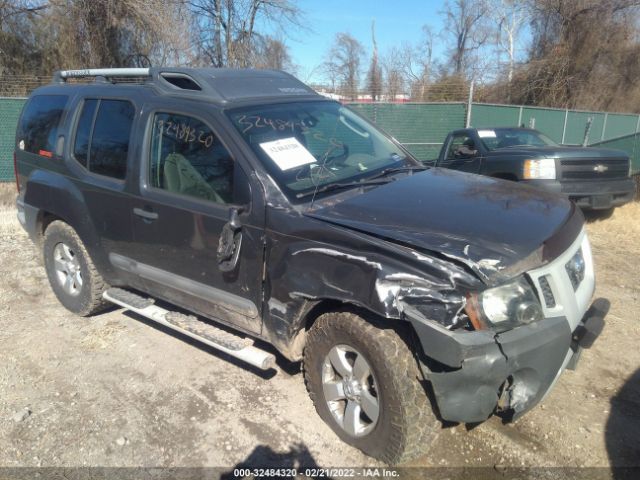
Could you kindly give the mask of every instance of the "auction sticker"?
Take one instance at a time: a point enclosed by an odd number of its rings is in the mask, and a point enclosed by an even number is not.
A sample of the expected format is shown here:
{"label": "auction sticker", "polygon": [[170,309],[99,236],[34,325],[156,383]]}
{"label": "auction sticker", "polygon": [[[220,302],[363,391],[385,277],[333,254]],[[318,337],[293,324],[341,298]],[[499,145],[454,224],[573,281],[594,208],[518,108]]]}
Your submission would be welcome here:
{"label": "auction sticker", "polygon": [[317,161],[310,152],[294,137],[291,137],[258,144],[276,164],[283,172],[303,165],[314,163]]}
{"label": "auction sticker", "polygon": [[478,136],[481,138],[496,138],[496,134],[494,130],[478,130]]}

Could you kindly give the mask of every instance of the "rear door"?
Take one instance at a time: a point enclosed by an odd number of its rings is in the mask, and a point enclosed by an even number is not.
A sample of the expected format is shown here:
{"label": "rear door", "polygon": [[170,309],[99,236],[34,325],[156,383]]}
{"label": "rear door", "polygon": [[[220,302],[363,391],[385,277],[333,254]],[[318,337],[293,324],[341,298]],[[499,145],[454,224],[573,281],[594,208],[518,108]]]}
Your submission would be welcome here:
{"label": "rear door", "polygon": [[246,167],[222,136],[213,116],[202,116],[201,109],[182,106],[178,109],[168,109],[158,105],[149,105],[143,114],[144,146],[141,153],[140,192],[133,205],[134,247],[129,258],[112,258],[116,266],[134,271],[146,290],[190,310],[222,321],[254,333],[261,332],[261,315],[263,260],[264,208],[261,191],[255,192],[253,198]]}
{"label": "rear door", "polygon": [[68,142],[69,148],[67,163],[80,190],[91,222],[100,242],[100,252],[109,253],[126,254],[130,248],[132,236],[130,183],[132,179],[132,161],[131,140],[135,125],[137,105],[127,99],[91,96],[80,99],[73,121],[72,135]]}

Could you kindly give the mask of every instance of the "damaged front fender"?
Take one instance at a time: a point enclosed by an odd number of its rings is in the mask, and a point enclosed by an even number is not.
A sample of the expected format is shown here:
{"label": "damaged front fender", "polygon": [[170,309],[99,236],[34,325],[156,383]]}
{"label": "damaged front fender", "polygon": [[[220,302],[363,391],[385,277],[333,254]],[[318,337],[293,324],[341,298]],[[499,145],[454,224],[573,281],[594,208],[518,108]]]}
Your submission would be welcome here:
{"label": "damaged front fender", "polygon": [[[466,301],[465,292],[479,288],[482,282],[463,266],[444,259],[416,253],[414,249],[391,243],[360,233],[323,223],[325,234],[331,238],[331,243],[310,239],[301,231],[286,235],[272,233],[267,240],[267,268],[265,274],[265,329],[271,342],[290,358],[298,358],[301,352],[291,350],[288,345],[305,326],[306,316],[317,303],[328,301],[357,306],[387,319],[405,320],[405,309],[416,309],[428,316],[429,320],[446,328],[454,328]],[[318,220],[307,219],[309,229],[317,229]],[[272,211],[273,217],[279,217],[279,212]]]}

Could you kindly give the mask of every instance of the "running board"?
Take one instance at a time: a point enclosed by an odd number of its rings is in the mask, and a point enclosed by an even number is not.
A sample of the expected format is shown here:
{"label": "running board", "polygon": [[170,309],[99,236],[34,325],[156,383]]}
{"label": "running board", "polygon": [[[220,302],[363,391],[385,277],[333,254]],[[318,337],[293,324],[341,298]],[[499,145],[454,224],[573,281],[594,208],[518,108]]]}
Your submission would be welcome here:
{"label": "running board", "polygon": [[254,347],[251,339],[238,336],[199,320],[195,316],[167,310],[154,304],[154,299],[144,297],[120,288],[111,288],[103,293],[103,298],[126,309],[136,313],[164,326],[188,336],[198,341],[263,370],[267,370],[275,366],[275,355]]}

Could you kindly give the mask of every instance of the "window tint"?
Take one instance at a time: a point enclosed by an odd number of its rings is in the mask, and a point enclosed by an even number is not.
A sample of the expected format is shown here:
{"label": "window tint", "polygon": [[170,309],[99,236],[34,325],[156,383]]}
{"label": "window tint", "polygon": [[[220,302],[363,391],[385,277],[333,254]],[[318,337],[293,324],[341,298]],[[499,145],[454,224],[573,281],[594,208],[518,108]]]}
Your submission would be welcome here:
{"label": "window tint", "polygon": [[58,133],[59,124],[65,107],[69,97],[65,95],[38,95],[31,98],[24,110],[20,123],[18,138],[19,142],[24,142],[24,150],[29,152],[51,157],[55,149],[55,145]]}
{"label": "window tint", "polygon": [[472,138],[466,135],[456,135],[452,140],[448,151],[447,160],[452,160],[456,159],[469,158],[476,155],[477,151],[476,147]]}
{"label": "window tint", "polygon": [[558,146],[555,142],[541,133],[534,130],[522,129],[499,128],[497,129],[487,129],[477,130],[482,142],[488,150],[493,150],[501,148],[506,148],[518,146],[533,146],[537,147],[550,146]]}
{"label": "window tint", "polygon": [[89,99],[84,102],[81,114],[78,122],[75,139],[74,148],[74,158],[86,168],[88,165],[88,160],[90,136],[91,130],[93,123],[94,115],[98,102],[96,99]]}
{"label": "window tint", "polygon": [[90,143],[88,165],[91,172],[119,179],[124,179],[126,174],[126,167],[130,136],[135,110],[131,102],[120,100],[100,100]]}
{"label": "window tint", "polygon": [[154,187],[219,203],[233,203],[233,193],[234,163],[229,153],[209,127],[195,118],[175,114],[159,113],[154,115],[149,176],[150,184]]}

